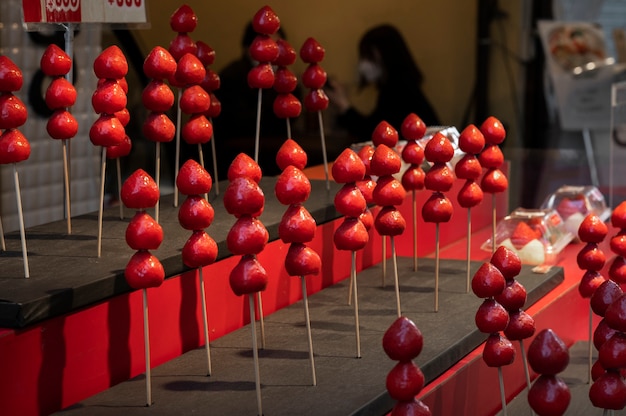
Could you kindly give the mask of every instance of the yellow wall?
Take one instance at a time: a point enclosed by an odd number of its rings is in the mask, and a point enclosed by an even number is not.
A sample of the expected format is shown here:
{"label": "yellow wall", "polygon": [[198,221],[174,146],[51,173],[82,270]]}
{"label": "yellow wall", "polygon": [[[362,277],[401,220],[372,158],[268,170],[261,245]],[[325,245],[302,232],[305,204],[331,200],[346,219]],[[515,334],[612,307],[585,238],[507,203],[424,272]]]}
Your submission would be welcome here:
{"label": "yellow wall", "polygon": [[[315,37],[326,49],[326,57],[322,64],[329,74],[350,85],[354,85],[358,41],[365,30],[382,22],[394,24],[401,30],[425,76],[424,89],[440,116],[443,123],[456,125],[460,123],[473,86],[475,67],[476,1],[442,0],[433,1],[419,0],[360,0],[356,1],[328,0],[305,1],[289,0],[275,0],[271,2],[261,2],[246,0],[209,1],[203,0],[188,0],[187,4],[195,11],[199,21],[198,28],[190,35],[196,40],[201,40],[212,46],[216,52],[216,61],[213,68],[218,70],[241,54],[240,41],[244,26],[259,8],[267,4],[276,12],[291,44],[298,50],[300,46],[307,37]],[[149,3],[151,28],[137,31],[138,38],[146,54],[155,45],[167,47],[174,35],[169,26],[169,17],[183,2],[173,0],[153,1]],[[292,70],[299,75],[305,66],[299,61]]]}

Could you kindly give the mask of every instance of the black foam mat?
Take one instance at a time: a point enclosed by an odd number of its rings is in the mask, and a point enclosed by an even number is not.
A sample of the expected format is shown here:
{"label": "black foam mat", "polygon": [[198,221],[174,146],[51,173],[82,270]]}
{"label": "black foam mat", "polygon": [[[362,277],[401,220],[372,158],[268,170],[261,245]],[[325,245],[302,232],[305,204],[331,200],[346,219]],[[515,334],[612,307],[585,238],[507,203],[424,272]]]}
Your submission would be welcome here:
{"label": "black foam mat", "polygon": [[[356,359],[356,342],[353,306],[348,306],[348,279],[310,296],[309,301],[318,386],[312,384],[302,301],[274,313],[265,319],[266,345],[259,353],[263,414],[267,416],[310,415],[381,415],[390,409],[394,403],[385,390],[385,376],[395,364],[384,353],[381,340],[384,333],[397,316],[392,267],[388,262],[386,287],[382,287],[382,268],[380,264],[363,271],[357,276],[362,359]],[[213,375],[206,377],[206,358],[204,348],[196,349],[151,370],[153,406],[146,407],[145,377],[141,375],[61,411],[58,415],[164,415],[181,414],[257,415],[257,410],[251,342],[251,325],[246,326],[210,343]],[[434,259],[419,259],[417,272],[412,271],[412,258],[398,258],[402,313],[417,324],[424,336],[424,349],[416,361],[421,368],[428,383],[482,343],[487,337],[475,328],[474,315],[482,300],[465,291],[466,261],[444,260],[440,263],[440,288],[439,311],[434,313]],[[563,269],[555,267],[546,274],[535,274],[525,265],[518,279],[528,291],[527,306],[531,305],[563,281]],[[481,265],[477,262],[471,262],[471,274]]]}

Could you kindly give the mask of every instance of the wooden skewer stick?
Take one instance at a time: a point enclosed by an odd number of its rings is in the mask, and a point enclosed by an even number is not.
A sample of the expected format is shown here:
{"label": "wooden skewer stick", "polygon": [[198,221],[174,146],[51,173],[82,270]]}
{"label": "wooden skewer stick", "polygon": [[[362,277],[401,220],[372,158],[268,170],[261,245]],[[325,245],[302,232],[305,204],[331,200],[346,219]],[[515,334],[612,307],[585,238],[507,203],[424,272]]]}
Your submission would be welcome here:
{"label": "wooden skewer stick", "polygon": [[287,137],[288,138],[292,138],[291,125],[290,120],[291,119],[287,117],[286,119]]}
{"label": "wooden skewer stick", "polygon": [[[213,169],[213,187],[217,196],[220,192],[219,187],[217,160],[216,152],[215,137],[214,133],[213,133],[210,140],[212,153]],[[209,118],[210,123],[213,124],[212,118]]]}
{"label": "wooden skewer stick", "polygon": [[119,211],[120,219],[124,219],[124,204],[122,203],[121,196],[122,181],[121,168],[121,163],[120,158],[116,158],[116,166],[118,195]]}
{"label": "wooden skewer stick", "polygon": [[208,329],[208,324],[207,309],[206,300],[205,287],[203,279],[203,268],[199,266],[198,272],[200,287],[200,292],[202,309],[203,319],[204,338],[205,342],[205,348],[207,359],[207,376],[210,376],[212,372],[211,360],[210,345],[210,341]]}
{"label": "wooden skewer stick", "polygon": [[492,255],[495,253],[496,249],[496,223],[497,219],[496,214],[496,195],[494,192],[492,195]]}
{"label": "wooden skewer stick", "polygon": [[387,251],[386,240],[386,236],[381,236],[382,238],[382,287],[384,288],[386,283],[387,269]]}
{"label": "wooden skewer stick", "polygon": [[[530,376],[527,357],[524,345],[523,339],[519,340],[522,359],[527,389],[530,392],[531,384]],[[531,407],[530,412],[531,416],[535,415]]]}
{"label": "wooden skewer stick", "polygon": [[394,279],[396,299],[397,312],[397,316],[401,318],[401,306],[400,299],[399,282],[398,269],[396,252],[395,245],[394,237],[390,236],[391,245],[392,257],[394,272]]}
{"label": "wooden skewer stick", "polygon": [[467,208],[467,232],[466,245],[467,243],[466,250],[466,293],[470,293],[471,278],[470,274],[471,252],[471,229],[472,231],[471,222],[471,208]]}
{"label": "wooden skewer stick", "polygon": [[146,406],[150,407],[152,403],[151,380],[151,366],[150,353],[149,330],[148,307],[147,289],[143,288],[143,306],[144,328],[144,336],[145,358],[145,367],[146,389]]}
{"label": "wooden skewer stick", "polygon": [[65,210],[67,226],[67,233],[70,234],[72,233],[71,218],[71,207],[69,171],[67,151],[67,140],[63,139],[62,142],[63,173],[64,175],[65,201]]}
{"label": "wooden skewer stick", "polygon": [[103,219],[104,197],[105,182],[106,168],[106,147],[102,147],[101,156],[101,172],[100,195],[100,199],[98,219],[98,225],[97,248],[97,255],[99,259],[101,257],[102,247],[102,237]]}
{"label": "wooden skewer stick", "polygon": [[413,231],[413,271],[417,271],[418,263],[417,235],[417,208],[416,191],[412,189],[412,209]]}
{"label": "wooden skewer stick", "polygon": [[257,292],[258,309],[261,337],[261,349],[265,349],[265,334],[264,319],[263,308],[261,292]]}
{"label": "wooden skewer stick", "polygon": [[23,211],[21,200],[21,195],[18,174],[15,162],[13,165],[14,181],[16,196],[18,212],[18,216],[20,233],[22,254],[23,256],[24,278],[30,278],[29,269],[29,264],[28,260],[27,251],[24,222]]}
{"label": "wooden skewer stick", "polygon": [[361,358],[360,332],[359,316],[358,305],[358,298],[356,272],[356,253],[354,250],[352,253],[351,271],[353,288],[354,292],[354,303],[355,325],[356,347],[356,358]]}
{"label": "wooden skewer stick", "polygon": [[1,218],[0,219],[0,243],[2,250],[2,251],[6,251],[6,243],[5,241],[3,228]]}
{"label": "wooden skewer stick", "polygon": [[318,118],[320,133],[321,144],[323,160],[324,170],[326,182],[326,189],[330,191],[329,173],[328,160],[326,147],[325,134],[323,120],[322,112],[318,110]]}
{"label": "wooden skewer stick", "polygon": [[502,414],[503,416],[507,416],[507,412],[506,399],[504,385],[503,374],[502,367],[498,367],[498,376],[499,380],[500,392],[502,407]]}
{"label": "wooden skewer stick", "polygon": [[301,276],[301,280],[303,299],[305,317],[305,321],[307,332],[308,344],[309,350],[309,354],[312,376],[312,385],[315,386],[317,385],[315,365],[314,358],[312,338],[311,328],[310,321],[309,309],[305,276]]}
{"label": "wooden skewer stick", "polygon": [[593,311],[590,304],[589,311],[588,336],[588,379],[587,384],[591,384],[592,380],[592,374],[591,376],[593,361]]}
{"label": "wooden skewer stick", "polygon": [[[161,158],[160,153],[161,145],[160,147],[160,142],[155,142],[155,156],[156,154],[155,161],[155,182],[157,186],[157,189],[160,189],[160,162]],[[160,201],[160,196],[156,203],[155,208],[155,221],[159,224]]]}
{"label": "wooden skewer stick", "polygon": [[256,396],[257,402],[258,415],[263,416],[260,379],[259,360],[257,346],[256,328],[254,322],[255,311],[254,300],[254,295],[250,294],[248,296],[250,315],[250,322],[252,337],[252,346],[254,363],[255,375]]}
{"label": "wooden skewer stick", "polygon": [[349,286],[348,299],[347,304],[350,305],[352,304],[352,299],[353,285],[353,281],[354,277],[351,271],[350,276]]}
{"label": "wooden skewer stick", "polygon": [[182,88],[178,88],[178,93],[176,121],[175,149],[175,166],[174,173],[175,171],[174,180],[174,207],[178,207],[179,198],[177,185],[175,180],[178,174],[180,161],[179,162],[180,152],[180,139],[182,127],[181,125],[182,119],[182,115],[180,107],[180,102],[182,95]]}
{"label": "wooden skewer stick", "polygon": [[257,110],[255,136],[254,161],[258,163],[258,159],[260,140],[260,128],[261,116],[262,94],[262,89],[260,88],[258,89]]}
{"label": "wooden skewer stick", "polygon": [[434,311],[438,313],[439,305],[439,281],[440,249],[439,227],[439,223],[436,223],[435,254],[435,286],[434,293],[435,291],[434,305]]}

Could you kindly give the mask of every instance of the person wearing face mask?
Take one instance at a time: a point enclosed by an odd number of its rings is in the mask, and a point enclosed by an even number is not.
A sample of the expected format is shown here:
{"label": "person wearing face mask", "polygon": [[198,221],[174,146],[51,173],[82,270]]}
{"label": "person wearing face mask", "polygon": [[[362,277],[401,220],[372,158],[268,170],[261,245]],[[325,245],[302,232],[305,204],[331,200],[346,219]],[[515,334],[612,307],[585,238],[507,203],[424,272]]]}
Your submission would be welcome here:
{"label": "person wearing face mask", "polygon": [[386,24],[369,29],[362,37],[359,44],[359,61],[357,67],[360,79],[359,86],[374,85],[378,93],[375,107],[370,114],[362,114],[352,106],[345,89],[341,84],[330,78],[326,92],[332,104],[337,108],[338,114],[336,121],[338,126],[347,130],[349,135],[358,141],[366,141],[371,139],[371,135],[376,126],[384,119],[399,131],[403,120],[409,113],[415,113],[429,126],[440,125],[436,112],[421,89],[423,77],[400,32],[393,26]]}

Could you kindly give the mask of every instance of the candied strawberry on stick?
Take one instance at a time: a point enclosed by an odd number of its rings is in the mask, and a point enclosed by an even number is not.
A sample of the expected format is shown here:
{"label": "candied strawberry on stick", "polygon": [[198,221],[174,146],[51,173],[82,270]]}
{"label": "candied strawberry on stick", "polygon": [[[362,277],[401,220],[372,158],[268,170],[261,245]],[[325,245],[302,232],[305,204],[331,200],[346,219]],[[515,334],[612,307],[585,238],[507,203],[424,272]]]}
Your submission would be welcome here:
{"label": "candied strawberry on stick", "polygon": [[[297,97],[292,94],[297,85],[297,79],[295,75],[288,67],[294,63],[297,56],[294,48],[284,39],[279,39],[275,42],[278,49],[278,54],[273,63],[278,66],[275,73],[274,89],[277,93],[273,105],[274,114],[278,117],[286,120],[287,134],[288,139],[292,137],[290,119],[298,117],[302,109],[302,105]],[[326,73],[319,67],[317,71],[307,69],[303,75],[303,83],[305,87],[310,88],[312,84],[321,85],[316,88],[320,88],[326,83]]]}

